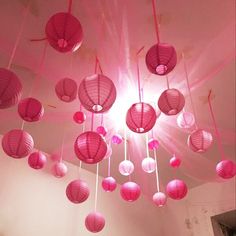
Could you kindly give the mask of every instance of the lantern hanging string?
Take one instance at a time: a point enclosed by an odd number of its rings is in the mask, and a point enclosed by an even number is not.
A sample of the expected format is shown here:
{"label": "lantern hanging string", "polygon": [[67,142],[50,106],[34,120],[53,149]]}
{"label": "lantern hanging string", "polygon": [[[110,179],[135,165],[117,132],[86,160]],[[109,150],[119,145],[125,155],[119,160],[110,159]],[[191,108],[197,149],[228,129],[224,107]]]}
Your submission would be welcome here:
{"label": "lantern hanging string", "polygon": [[80,102],[79,111],[82,111],[82,104]]}
{"label": "lantern hanging string", "polygon": [[110,175],[111,162],[111,156],[109,156],[108,161],[108,177],[110,177],[111,173]]}
{"label": "lantern hanging string", "polygon": [[155,172],[156,176],[156,186],[157,184],[156,188],[157,186],[157,191],[160,192],[160,187],[159,178],[159,174],[157,162],[157,158],[156,149],[154,149],[154,155],[156,166]]}
{"label": "lantern hanging string", "polygon": [[169,79],[167,75],[166,76],[167,88],[170,89]]}
{"label": "lantern hanging string", "polygon": [[92,111],[91,116],[91,131],[93,131],[94,121],[94,113]]}
{"label": "lantern hanging string", "polygon": [[104,126],[104,117],[102,112],[101,115],[101,126]]}
{"label": "lantern hanging string", "polygon": [[124,127],[124,159],[127,160],[127,138],[126,127]]}
{"label": "lantern hanging string", "polygon": [[82,161],[79,161],[78,175],[79,179],[80,178],[82,165]]}
{"label": "lantern hanging string", "polygon": [[60,156],[60,162],[62,162],[63,158],[64,147],[65,135],[65,129],[64,129],[62,141],[61,151]]}
{"label": "lantern hanging string", "polygon": [[152,3],[153,15],[155,28],[157,40],[158,45],[160,43],[160,39],[158,25],[158,21],[156,7],[156,0],[152,0]]}
{"label": "lantern hanging string", "polygon": [[71,13],[72,5],[72,0],[67,0],[69,1],[68,8],[68,13],[72,14]]}
{"label": "lantern hanging string", "polygon": [[149,157],[149,153],[148,142],[148,132],[146,135],[146,151],[147,157]]}
{"label": "lantern hanging string", "polygon": [[139,97],[139,101],[142,102],[141,88],[140,81],[140,76],[139,61],[139,55],[142,51],[144,48],[144,46],[140,48],[136,54],[136,58],[137,62],[136,60],[137,68],[137,72],[138,86]]}
{"label": "lantern hanging string", "polygon": [[96,179],[95,194],[95,203],[94,208],[96,213],[97,208],[98,194],[98,181],[99,167],[99,163],[97,163],[96,174]]}
{"label": "lantern hanging string", "polygon": [[103,71],[101,67],[101,64],[97,56],[96,55],[95,61],[96,59],[95,66],[95,74],[97,74],[99,68],[101,74],[103,74]]}

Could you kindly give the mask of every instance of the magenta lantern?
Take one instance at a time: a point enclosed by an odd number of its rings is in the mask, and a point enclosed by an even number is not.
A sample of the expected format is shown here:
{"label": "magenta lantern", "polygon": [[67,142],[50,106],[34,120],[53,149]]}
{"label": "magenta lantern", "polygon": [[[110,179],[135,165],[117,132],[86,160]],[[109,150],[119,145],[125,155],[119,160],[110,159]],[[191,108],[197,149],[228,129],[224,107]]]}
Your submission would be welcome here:
{"label": "magenta lantern", "polygon": [[137,133],[145,133],[152,129],[154,127],[157,118],[156,113],[153,107],[146,103],[140,102],[132,105],[127,112],[126,117],[126,123],[130,130]]}
{"label": "magenta lantern", "polygon": [[28,160],[28,165],[32,168],[37,170],[38,169],[42,169],[45,165],[47,161],[47,158],[46,157],[42,152],[38,151],[36,152],[34,152],[29,155]]}
{"label": "magenta lantern", "polygon": [[148,145],[149,149],[153,150],[158,148],[159,146],[159,141],[156,139],[153,138],[148,141]]}
{"label": "magenta lantern", "polygon": [[85,220],[85,225],[88,231],[93,232],[91,233],[96,233],[101,231],[104,228],[105,224],[105,218],[98,212],[90,212],[92,213],[88,214]]}
{"label": "magenta lantern", "polygon": [[119,170],[120,174],[125,175],[123,176],[128,176],[134,171],[134,167],[133,163],[129,160],[126,160],[122,161],[119,165]]}
{"label": "magenta lantern", "polygon": [[181,163],[181,159],[175,156],[173,156],[170,160],[169,162],[170,166],[174,168],[178,168],[179,167]]}
{"label": "magenta lantern", "polygon": [[195,123],[195,119],[193,114],[190,112],[184,112],[180,114],[179,115],[177,118],[177,123],[180,128],[188,129],[192,127]]}
{"label": "magenta lantern", "polygon": [[169,197],[175,200],[179,200],[184,198],[186,195],[188,190],[186,184],[181,180],[176,179],[171,181],[167,184],[166,189],[166,191]]}
{"label": "magenta lantern", "polygon": [[58,162],[54,164],[52,168],[52,172],[55,177],[60,178],[64,177],[67,173],[68,170],[66,165],[62,162]]}
{"label": "magenta lantern", "polygon": [[96,130],[98,134],[99,134],[105,137],[107,133],[107,129],[103,126],[98,126]]}
{"label": "magenta lantern", "polygon": [[111,146],[107,145],[107,151],[105,155],[104,159],[106,159],[110,158],[112,154],[112,150]]}
{"label": "magenta lantern", "polygon": [[167,200],[167,199],[166,195],[162,192],[158,192],[154,194],[153,197],[153,202],[154,202],[156,206],[161,207],[165,205]]}
{"label": "magenta lantern", "polygon": [[99,162],[105,157],[107,150],[107,145],[103,138],[96,132],[91,131],[87,131],[79,135],[76,140],[74,146],[74,150],[77,157],[82,161],[88,164],[94,164]]}
{"label": "magenta lantern", "polygon": [[4,152],[9,156],[18,159],[25,157],[30,154],[33,149],[34,145],[34,142],[32,137],[30,134],[23,130],[14,129],[5,134],[2,139],[2,145]]}
{"label": "magenta lantern", "polygon": [[116,134],[112,136],[111,140],[113,144],[120,144],[122,141],[122,136],[118,134]]}
{"label": "magenta lantern", "polygon": [[176,52],[174,47],[168,44],[160,44],[160,43],[152,46],[148,51],[146,55],[146,64],[148,69],[151,73],[156,74],[162,76],[167,74],[173,70],[176,65],[177,61],[177,57]]}
{"label": "magenta lantern", "polygon": [[219,162],[216,166],[216,172],[218,176],[224,179],[228,179],[233,178],[236,174],[236,165],[233,161],[229,160],[223,160]]}
{"label": "magenta lantern", "polygon": [[140,186],[137,184],[133,182],[127,182],[125,183],[121,186],[120,193],[122,197],[125,201],[132,202],[137,200],[140,196],[141,190],[140,191]]}
{"label": "magenta lantern", "polygon": [[143,171],[147,173],[151,173],[155,171],[156,169],[156,162],[153,158],[149,157],[147,157],[143,159],[142,162],[142,167]]}
{"label": "magenta lantern", "polygon": [[19,79],[16,74],[11,71],[4,68],[0,68],[0,109],[3,109],[8,108],[17,104],[21,96],[22,89],[22,85]]}
{"label": "magenta lantern", "polygon": [[109,192],[113,192],[116,188],[117,186],[116,181],[113,177],[109,176],[111,177],[107,177],[103,179],[102,184],[102,188],[103,186],[104,191]]}
{"label": "magenta lantern", "polygon": [[196,129],[198,130],[193,131],[189,136],[187,141],[189,148],[195,152],[200,153],[202,153],[208,150],[211,145],[213,141],[213,138],[210,132],[200,129]]}
{"label": "magenta lantern", "polygon": [[73,119],[76,123],[80,124],[84,123],[85,119],[86,121],[86,117],[85,113],[81,112],[83,111],[77,111],[79,112],[75,112],[73,116]]}
{"label": "magenta lantern", "polygon": [[83,36],[82,26],[81,25],[77,18],[72,15],[72,14],[65,12],[59,12],[61,13],[57,13],[50,18],[46,25],[45,32],[49,43],[52,47],[58,51],[63,53],[67,52],[76,51],[80,46],[82,42]]}

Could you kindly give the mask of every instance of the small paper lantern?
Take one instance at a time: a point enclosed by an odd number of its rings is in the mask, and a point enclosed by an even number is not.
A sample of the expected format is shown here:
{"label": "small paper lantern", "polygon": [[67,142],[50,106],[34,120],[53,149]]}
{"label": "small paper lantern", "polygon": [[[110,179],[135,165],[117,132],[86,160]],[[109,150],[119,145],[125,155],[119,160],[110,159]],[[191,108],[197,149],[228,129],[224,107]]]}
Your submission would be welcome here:
{"label": "small paper lantern", "polygon": [[142,167],[143,171],[147,173],[151,173],[155,171],[156,167],[156,162],[153,158],[149,157],[147,157],[143,159],[142,162]]}
{"label": "small paper lantern", "polygon": [[120,144],[122,141],[122,136],[118,134],[114,134],[116,135],[113,135],[111,140],[113,144]]}
{"label": "small paper lantern", "polygon": [[11,71],[4,68],[0,68],[0,109],[5,109],[13,106],[18,103],[19,100],[21,96],[22,89],[22,85],[19,79],[16,74]]}
{"label": "small paper lantern", "polygon": [[119,170],[120,174],[121,174],[125,176],[129,176],[134,170],[134,166],[132,162],[128,160],[126,160],[122,161],[119,165]]}
{"label": "small paper lantern", "polygon": [[153,150],[158,148],[159,146],[159,141],[156,139],[152,139],[154,138],[150,139],[148,142],[148,145],[149,149]]}
{"label": "small paper lantern", "polygon": [[185,183],[181,180],[176,179],[171,181],[167,184],[166,191],[169,197],[175,200],[179,200],[184,198],[186,196],[188,189],[187,191],[187,187]]}
{"label": "small paper lantern", "polygon": [[121,186],[120,193],[122,197],[125,201],[132,202],[137,200],[140,196],[141,190],[140,191],[140,186],[137,184],[133,182],[127,182],[125,183]]}
{"label": "small paper lantern", "polygon": [[154,127],[157,118],[156,113],[153,107],[146,103],[140,102],[132,105],[127,112],[126,117],[126,123],[130,130],[137,133],[145,133],[152,129]]}
{"label": "small paper lantern", "polygon": [[195,123],[195,119],[193,114],[190,112],[184,112],[180,114],[179,114],[177,118],[177,123],[180,128],[188,129],[192,127]]}
{"label": "small paper lantern", "polygon": [[178,168],[179,167],[181,163],[181,159],[177,158],[179,157],[173,156],[170,160],[169,162],[170,166],[174,168]]}
{"label": "small paper lantern", "polygon": [[107,145],[107,151],[105,155],[104,159],[106,159],[110,158],[112,154],[112,150],[111,146]]}
{"label": "small paper lantern", "polygon": [[34,142],[32,136],[24,130],[14,129],[5,134],[2,139],[2,146],[5,153],[9,156],[17,159],[25,157],[30,154],[33,149],[34,145]]}
{"label": "small paper lantern", "polygon": [[177,57],[176,52],[174,47],[168,44],[159,43],[152,46],[148,51],[146,55],[146,64],[148,69],[151,73],[156,74],[162,76],[167,74],[173,70],[176,65],[177,61]]}
{"label": "small paper lantern", "polygon": [[107,129],[103,126],[98,126],[96,130],[98,134],[99,134],[105,137],[107,133]]}
{"label": "small paper lantern", "polygon": [[155,204],[156,205],[159,207],[161,207],[165,205],[167,201],[167,198],[165,194],[161,192],[158,192],[154,194],[153,197],[153,201]]}
{"label": "small paper lantern", "polygon": [[88,214],[85,220],[85,225],[88,231],[93,232],[91,233],[96,233],[101,231],[104,228],[105,224],[105,218],[98,212],[90,212],[92,213]]}
{"label": "small paper lantern", "polygon": [[31,168],[36,169],[42,169],[45,165],[47,161],[47,158],[46,157],[42,152],[38,151],[39,152],[34,152],[29,155],[28,160],[28,164]]}
{"label": "small paper lantern", "polygon": [[102,113],[109,110],[112,106],[115,101],[116,97],[116,89],[114,84],[111,79],[103,75],[99,74],[94,74],[94,75],[87,77],[83,79],[79,87],[79,99],[84,108],[91,112],[96,113]]}
{"label": "small paper lantern", "polygon": [[86,121],[86,117],[85,113],[81,112],[83,111],[77,111],[79,112],[75,112],[73,116],[73,119],[76,123],[80,124],[84,123],[85,119]]}
{"label": "small paper lantern", "polygon": [[46,25],[45,32],[49,43],[52,47],[58,51],[63,53],[67,52],[76,51],[80,46],[82,42],[83,36],[82,26],[81,25],[77,18],[72,15],[72,14],[65,12],[59,12],[61,13],[57,13],[50,18]]}
{"label": "small paper lantern", "polygon": [[229,160],[223,160],[219,162],[216,166],[216,172],[218,175],[220,177],[224,179],[228,179],[233,178],[236,174],[236,165],[233,161]]}
{"label": "small paper lantern", "polygon": [[52,172],[55,177],[60,178],[64,177],[67,173],[68,170],[66,165],[62,162],[58,162],[54,164],[52,168]]}
{"label": "small paper lantern", "polygon": [[67,185],[66,192],[67,197],[71,202],[76,204],[81,203],[85,201],[86,201],[89,196],[90,192],[89,188],[86,182],[78,179],[71,182]]}
{"label": "small paper lantern", "polygon": [[213,138],[210,132],[200,129],[196,129],[198,130],[193,131],[189,136],[187,141],[189,148],[195,152],[199,153],[203,153],[203,152],[207,151],[212,144],[213,140]]}
{"label": "small paper lantern", "polygon": [[185,99],[182,93],[176,89],[168,89],[164,91],[159,98],[158,102],[158,106],[161,111],[162,112],[167,115],[169,115],[169,116],[178,114],[184,107],[185,103]]}
{"label": "small paper lantern", "polygon": [[99,162],[105,157],[107,150],[107,145],[103,138],[96,132],[91,131],[87,131],[79,135],[76,140],[74,146],[74,150],[77,157],[82,161],[88,164],[94,164]]}
{"label": "small paper lantern", "polygon": [[103,186],[104,191],[109,192],[113,192],[116,188],[117,186],[116,181],[113,177],[109,176],[111,177],[107,177],[103,179],[102,184],[102,188]]}

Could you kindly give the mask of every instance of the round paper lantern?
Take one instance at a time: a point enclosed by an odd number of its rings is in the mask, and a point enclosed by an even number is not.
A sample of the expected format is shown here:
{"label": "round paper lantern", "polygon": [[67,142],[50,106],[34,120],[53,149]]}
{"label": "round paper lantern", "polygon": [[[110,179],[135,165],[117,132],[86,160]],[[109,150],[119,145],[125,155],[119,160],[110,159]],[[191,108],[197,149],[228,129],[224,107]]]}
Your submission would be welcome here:
{"label": "round paper lantern", "polygon": [[60,178],[61,178],[65,176],[68,170],[66,165],[62,162],[58,162],[54,164],[52,168],[52,172],[55,177]]}
{"label": "round paper lantern", "polygon": [[127,112],[126,117],[126,123],[130,130],[137,133],[145,133],[152,129],[156,122],[157,116],[156,118],[156,113],[153,107],[150,105],[146,103],[140,102],[141,103],[136,103],[131,106]]}
{"label": "round paper lantern", "polygon": [[112,192],[116,189],[117,183],[116,185],[116,180],[112,177],[107,177],[105,178],[104,178],[102,182],[102,186],[104,190],[104,191],[108,192]]}
{"label": "round paper lantern", "polygon": [[165,205],[167,200],[167,198],[165,194],[161,192],[158,192],[154,194],[153,197],[153,201],[155,204],[156,205],[159,207],[161,207]]}
{"label": "round paper lantern", "polygon": [[142,162],[142,167],[143,171],[147,173],[151,173],[155,171],[156,167],[156,162],[153,158],[149,157],[147,157],[143,159]]}
{"label": "round paper lantern", "polygon": [[49,43],[52,47],[58,51],[63,53],[67,52],[76,51],[80,46],[82,42],[83,36],[82,26],[81,25],[77,18],[70,14],[71,13],[63,12],[59,12],[61,13],[57,13],[50,18],[46,25],[45,32]]}
{"label": "round paper lantern", "polygon": [[152,139],[154,138],[150,139],[148,142],[148,145],[149,149],[153,150],[158,148],[159,146],[159,141],[156,139]]}
{"label": "round paper lantern", "polygon": [[120,144],[122,141],[122,136],[118,134],[116,134],[112,136],[111,140],[113,144]]}
{"label": "round paper lantern", "polygon": [[16,74],[11,71],[4,68],[0,68],[0,109],[3,109],[8,108],[17,104],[20,98],[22,90],[22,85],[19,79]]}
{"label": "round paper lantern", "polygon": [[223,160],[219,162],[216,166],[216,172],[218,175],[219,176],[224,179],[228,179],[233,178],[236,174],[236,165],[233,161],[229,160]]}
{"label": "round paper lantern", "polygon": [[17,159],[25,157],[30,154],[33,149],[34,145],[34,142],[32,136],[24,130],[14,129],[5,134],[2,139],[2,146],[5,153],[9,156]]}
{"label": "round paper lantern", "polygon": [[148,51],[146,55],[146,64],[148,69],[151,73],[156,74],[162,76],[167,74],[173,70],[176,65],[177,61],[177,57],[176,52],[174,47],[168,44],[164,44],[160,43],[152,46]]}
{"label": "round paper lantern", "polygon": [[93,232],[91,233],[96,233],[101,231],[104,228],[105,224],[105,219],[100,213],[96,212],[90,212],[92,213],[88,214],[85,220],[85,225],[88,231]]}
{"label": "round paper lantern", "polygon": [[103,126],[98,126],[96,130],[98,134],[103,135],[101,136],[106,136],[107,132],[107,129]]}
{"label": "round paper lantern", "polygon": [[173,156],[170,160],[169,162],[170,166],[174,168],[178,168],[179,167],[181,163],[181,159],[177,158],[179,157]]}
{"label": "round paper lantern", "polygon": [[186,195],[188,190],[186,184],[181,180],[176,179],[171,181],[167,184],[166,191],[169,197],[175,200],[179,200],[184,198]]}
{"label": "round paper lantern", "polygon": [[128,160],[126,160],[122,161],[119,165],[119,170],[120,174],[121,174],[125,176],[129,176],[134,170],[134,166],[132,162]]}
{"label": "round paper lantern", "polygon": [[75,112],[73,116],[73,120],[77,123],[80,124],[84,123],[85,119],[86,121],[86,115],[81,111],[77,111],[79,112]]}
{"label": "round paper lantern", "polygon": [[213,138],[210,132],[200,129],[196,129],[198,130],[193,131],[189,136],[187,141],[189,148],[195,152],[200,153],[202,153],[208,150],[211,145],[213,141]]}
{"label": "round paper lantern", "polygon": [[188,129],[192,127],[195,123],[195,119],[193,114],[190,112],[184,112],[180,114],[177,118],[177,123],[180,128]]}
{"label": "round paper lantern", "polygon": [[159,108],[164,114],[169,115],[169,116],[178,114],[184,107],[185,103],[185,99],[182,93],[176,89],[168,89],[164,91],[159,98],[158,102],[158,106]]}
{"label": "round paper lantern", "polygon": [[107,151],[105,155],[104,159],[109,159],[107,158],[111,157],[112,153],[112,149],[111,146],[107,145]]}
{"label": "round paper lantern", "polygon": [[96,132],[91,131],[87,131],[79,135],[76,140],[74,146],[74,150],[77,157],[82,161],[88,164],[94,164],[100,162],[105,156],[107,152],[107,145],[103,138]]}
{"label": "round paper lantern", "polygon": [[85,201],[86,201],[89,196],[90,192],[89,188],[86,182],[78,179],[69,183],[66,189],[66,193],[67,197],[71,202],[76,204],[81,203]]}
{"label": "round paper lantern", "polygon": [[30,97],[28,98],[26,98],[20,101],[18,105],[18,113],[22,119],[26,121],[31,122],[37,121],[41,119],[44,113],[44,109],[41,103],[41,102],[34,98]]}
{"label": "round paper lantern", "polygon": [[46,157],[42,152],[38,151],[39,152],[34,152],[29,155],[28,160],[28,164],[31,168],[36,169],[42,169],[45,165],[47,161],[47,158]]}
{"label": "round paper lantern", "polygon": [[139,197],[141,192],[140,187],[139,185],[133,182],[127,182],[125,183],[121,186],[120,193],[122,197],[125,201],[131,202],[136,201]]}

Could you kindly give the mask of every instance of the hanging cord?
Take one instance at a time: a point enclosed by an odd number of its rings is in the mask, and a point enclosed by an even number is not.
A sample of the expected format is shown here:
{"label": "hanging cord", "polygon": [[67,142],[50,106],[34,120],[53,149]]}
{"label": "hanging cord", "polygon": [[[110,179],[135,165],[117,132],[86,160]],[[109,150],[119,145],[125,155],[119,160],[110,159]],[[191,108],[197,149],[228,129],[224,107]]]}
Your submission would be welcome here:
{"label": "hanging cord", "polygon": [[101,115],[101,126],[104,126],[104,117],[102,112]]}
{"label": "hanging cord", "polygon": [[156,176],[156,186],[157,184],[156,188],[157,186],[157,191],[160,192],[160,187],[159,178],[159,174],[157,162],[157,158],[156,149],[154,149],[154,157],[156,164],[156,168],[155,172]]}
{"label": "hanging cord", "polygon": [[80,179],[81,174],[82,162],[82,161],[79,162],[78,173],[78,178]]}
{"label": "hanging cord", "polygon": [[65,135],[65,129],[64,131],[62,141],[61,151],[60,158],[60,162],[62,162],[63,158],[64,147]]}
{"label": "hanging cord", "polygon": [[98,72],[98,68],[99,69],[101,74],[103,74],[103,71],[101,67],[101,64],[97,56],[96,55],[95,62],[95,74],[99,73]]}
{"label": "hanging cord", "polygon": [[124,160],[127,160],[127,139],[126,126],[124,128]]}
{"label": "hanging cord", "polygon": [[97,208],[98,194],[98,179],[99,167],[99,163],[97,163],[96,174],[96,181],[95,196],[95,202],[94,209],[96,213]]}
{"label": "hanging cord", "polygon": [[146,151],[147,157],[149,157],[149,153],[148,142],[148,132],[146,135]]}
{"label": "hanging cord", "polygon": [[152,3],[153,15],[155,28],[157,40],[158,45],[160,43],[160,39],[158,27],[157,10],[156,12],[156,0],[152,0]]}
{"label": "hanging cord", "polygon": [[108,177],[112,176],[111,175],[111,170],[110,172],[111,166],[111,156],[109,156],[108,161]]}
{"label": "hanging cord", "polygon": [[140,80],[140,76],[139,61],[139,55],[142,51],[144,48],[144,46],[140,48],[136,54],[136,58],[137,72],[138,85],[139,99],[140,104],[142,101],[141,89]]}
{"label": "hanging cord", "polygon": [[69,4],[68,5],[68,13],[72,14],[71,13],[72,5],[72,0],[68,0]]}
{"label": "hanging cord", "polygon": [[169,79],[167,75],[166,74],[166,78],[167,88],[170,89]]}
{"label": "hanging cord", "polygon": [[92,111],[91,116],[91,131],[93,131],[94,123],[94,113]]}

